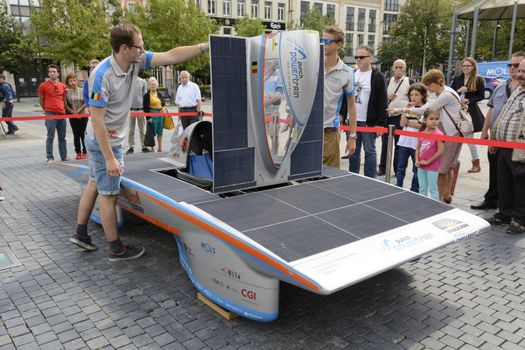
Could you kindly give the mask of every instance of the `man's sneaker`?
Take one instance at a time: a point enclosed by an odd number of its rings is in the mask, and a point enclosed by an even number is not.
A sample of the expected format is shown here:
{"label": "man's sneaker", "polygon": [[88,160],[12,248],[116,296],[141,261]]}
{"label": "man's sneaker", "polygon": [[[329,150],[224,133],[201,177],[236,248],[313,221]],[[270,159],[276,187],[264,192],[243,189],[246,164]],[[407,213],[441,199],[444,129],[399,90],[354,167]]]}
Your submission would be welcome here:
{"label": "man's sneaker", "polygon": [[45,161],[48,163],[53,163],[54,161],[54,159],[53,158],[49,158]]}
{"label": "man's sneaker", "polygon": [[124,245],[124,248],[122,252],[117,254],[110,251],[108,255],[109,255],[109,262],[125,261],[137,259],[141,257],[145,252],[145,248],[143,247],[135,247],[131,245]]}
{"label": "man's sneaker", "polygon": [[126,152],[125,154],[128,155],[134,153],[134,148],[132,147],[130,147]]}
{"label": "man's sneaker", "polygon": [[509,224],[511,223],[511,219],[503,218],[500,213],[495,213],[491,218],[487,219],[487,223],[488,221],[492,226],[505,225]]}
{"label": "man's sneaker", "polygon": [[525,233],[525,226],[520,224],[516,222],[512,222],[512,224],[506,229],[506,233],[513,234],[521,234]]}
{"label": "man's sneaker", "polygon": [[149,148],[145,147],[143,147],[142,150],[142,152],[147,153],[147,152],[151,152],[151,150]]}
{"label": "man's sneaker", "polygon": [[70,236],[69,240],[72,244],[73,243],[86,250],[92,251],[97,250],[97,246],[96,246],[92,243],[91,238],[90,236],[83,236],[76,233],[74,233]]}
{"label": "man's sneaker", "polygon": [[69,161],[72,159],[68,157],[64,157],[66,158],[61,159],[61,161]]}

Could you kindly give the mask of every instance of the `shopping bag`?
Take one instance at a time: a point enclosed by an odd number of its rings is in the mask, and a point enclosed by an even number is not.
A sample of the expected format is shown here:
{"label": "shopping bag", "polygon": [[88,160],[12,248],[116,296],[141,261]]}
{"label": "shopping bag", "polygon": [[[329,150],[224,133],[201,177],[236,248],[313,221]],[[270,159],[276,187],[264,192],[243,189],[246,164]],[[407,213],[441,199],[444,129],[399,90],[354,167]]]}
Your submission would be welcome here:
{"label": "shopping bag", "polygon": [[155,140],[152,121],[149,121],[145,124],[147,124],[146,132],[144,138],[144,145],[148,147],[154,147],[155,145]]}
{"label": "shopping bag", "polygon": [[171,130],[175,128],[175,125],[172,116],[165,116],[164,119],[163,128],[169,130]]}

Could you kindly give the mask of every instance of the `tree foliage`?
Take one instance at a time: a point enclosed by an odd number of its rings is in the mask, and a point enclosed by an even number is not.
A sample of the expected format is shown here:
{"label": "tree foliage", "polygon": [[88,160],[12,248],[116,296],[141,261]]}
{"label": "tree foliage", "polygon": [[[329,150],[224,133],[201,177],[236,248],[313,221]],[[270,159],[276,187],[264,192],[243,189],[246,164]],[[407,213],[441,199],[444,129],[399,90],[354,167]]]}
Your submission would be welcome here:
{"label": "tree foliage", "polygon": [[0,51],[1,55],[0,64],[0,72],[5,70],[11,73],[16,74],[22,72],[27,66],[31,64],[33,59],[37,55],[33,48],[34,43],[31,42],[31,38],[24,36],[22,27],[20,23],[7,13],[7,6],[4,2],[0,2]]}
{"label": "tree foliage", "polygon": [[32,13],[30,20],[32,33],[37,39],[37,47],[41,54],[58,62],[66,61],[85,66],[93,57],[105,57],[110,53],[108,36],[109,24],[107,18],[104,0],[41,0],[42,9]]}
{"label": "tree foliage", "polygon": [[288,23],[288,27],[290,30],[305,29],[310,30],[314,30],[318,31],[321,37],[323,30],[323,28],[329,25],[335,25],[335,19],[330,16],[323,16],[315,7],[311,7],[305,16],[301,18],[301,23]]}
{"label": "tree foliage", "polygon": [[246,17],[236,22],[234,26],[235,31],[238,36],[247,37],[252,37],[264,34],[265,29],[265,25],[263,23],[262,19],[259,18],[255,19],[251,19]]}
{"label": "tree foliage", "polygon": [[450,23],[453,9],[449,0],[434,0],[431,7],[427,0],[408,0],[402,8],[398,19],[394,24],[390,34],[391,36],[390,40],[384,42],[381,46],[379,56],[384,65],[390,66],[396,58],[404,58],[408,65],[418,71],[425,71],[446,61],[448,57],[448,53],[450,38]]}
{"label": "tree foliage", "polygon": [[[177,0],[150,0],[145,7],[137,6],[136,12],[124,11],[124,18],[128,21],[137,25],[141,30],[146,49],[151,51],[158,52],[167,51],[175,47],[195,44],[208,41],[208,35],[212,33],[215,29],[214,23],[197,7],[191,1]],[[209,60],[207,55],[204,55],[179,65],[177,69],[184,69],[192,72],[209,64]]]}

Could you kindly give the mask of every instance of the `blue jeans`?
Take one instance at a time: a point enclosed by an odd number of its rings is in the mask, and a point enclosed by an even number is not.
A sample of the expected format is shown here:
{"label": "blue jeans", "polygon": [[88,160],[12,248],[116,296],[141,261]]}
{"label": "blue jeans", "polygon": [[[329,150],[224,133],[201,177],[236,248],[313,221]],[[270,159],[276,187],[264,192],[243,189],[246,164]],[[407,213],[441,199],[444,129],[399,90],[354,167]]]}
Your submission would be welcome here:
{"label": "blue jeans", "polygon": [[412,180],[410,190],[414,192],[419,192],[419,186],[417,174],[417,168],[415,165],[415,150],[411,148],[402,146],[398,146],[398,159],[396,177],[397,180],[396,185],[403,188],[404,179],[408,165],[408,159],[411,158],[412,160],[413,177]]}
{"label": "blue jeans", "polygon": [[[47,129],[46,148],[46,153],[47,159],[54,159],[53,150],[53,144],[55,136],[55,129],[58,134],[58,139],[59,153],[62,160],[66,159],[67,155],[67,146],[65,137],[66,133],[67,124],[65,119],[57,119],[53,120],[45,120],[45,125]],[[44,112],[46,116],[55,115],[55,113]]]}
{"label": "blue jeans", "polygon": [[[376,133],[371,133],[357,132],[356,149],[354,154],[350,157],[349,162],[349,172],[359,173],[360,165],[361,147],[364,147],[365,154],[364,175],[368,177],[375,178],[377,177],[377,158],[375,142],[376,142]],[[358,122],[356,126],[366,126],[366,122]]]}
{"label": "blue jeans", "polygon": [[[12,118],[13,104],[12,102],[6,102],[5,105],[4,109],[2,109],[2,118]],[[9,133],[10,132],[13,132],[18,130],[18,128],[14,123],[10,121],[6,121],[5,123],[7,124]]]}
{"label": "blue jeans", "polygon": [[[86,137],[85,139],[88,156],[89,180],[95,182],[99,194],[104,195],[118,195],[120,190],[120,184],[121,176],[111,176],[107,174],[106,162],[96,138],[92,138]],[[115,157],[123,167],[124,166],[123,155],[123,145],[112,146],[112,150]]]}
{"label": "blue jeans", "polygon": [[429,193],[432,199],[439,200],[439,194],[437,185],[439,173],[436,171],[431,171],[419,168],[418,170],[419,192],[421,195],[428,196]]}

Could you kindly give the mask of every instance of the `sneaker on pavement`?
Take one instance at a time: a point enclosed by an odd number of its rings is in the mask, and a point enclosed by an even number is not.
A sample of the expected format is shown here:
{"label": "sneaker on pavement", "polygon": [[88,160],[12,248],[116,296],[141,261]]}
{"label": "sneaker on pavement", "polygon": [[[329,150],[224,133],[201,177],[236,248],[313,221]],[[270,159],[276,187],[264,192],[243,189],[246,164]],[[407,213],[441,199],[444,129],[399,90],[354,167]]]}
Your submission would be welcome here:
{"label": "sneaker on pavement", "polygon": [[125,154],[128,155],[134,153],[134,148],[132,147],[130,147],[126,152]]}
{"label": "sneaker on pavement", "polygon": [[497,213],[495,215],[488,219],[487,220],[492,226],[505,225],[510,224],[512,220],[503,218]]}
{"label": "sneaker on pavement", "polygon": [[86,250],[92,251],[97,250],[97,246],[93,244],[90,236],[83,236],[76,233],[74,233],[70,236],[69,241]]}
{"label": "sneaker on pavement", "polygon": [[470,206],[472,208],[470,209],[481,210],[492,209],[496,209],[498,208],[497,203],[484,201],[478,204],[474,204]]}
{"label": "sneaker on pavement", "polygon": [[151,150],[149,148],[145,147],[143,147],[142,150],[142,152],[147,153],[147,152],[151,152]]}
{"label": "sneaker on pavement", "polygon": [[76,153],[76,157],[75,160],[81,160],[82,158],[82,153]]}
{"label": "sneaker on pavement", "polygon": [[108,255],[109,255],[109,262],[125,261],[137,259],[141,257],[145,252],[145,248],[143,247],[135,247],[131,245],[124,245],[124,250],[120,253],[114,253],[110,251]]}
{"label": "sneaker on pavement", "polygon": [[53,163],[54,161],[54,159],[50,158],[49,158],[45,161],[48,163]]}
{"label": "sneaker on pavement", "polygon": [[511,234],[521,234],[525,233],[525,226],[520,224],[516,222],[512,222],[510,226],[506,229],[506,233]]}
{"label": "sneaker on pavement", "polygon": [[66,158],[61,159],[61,161],[69,161],[72,159],[68,157],[64,157]]}

